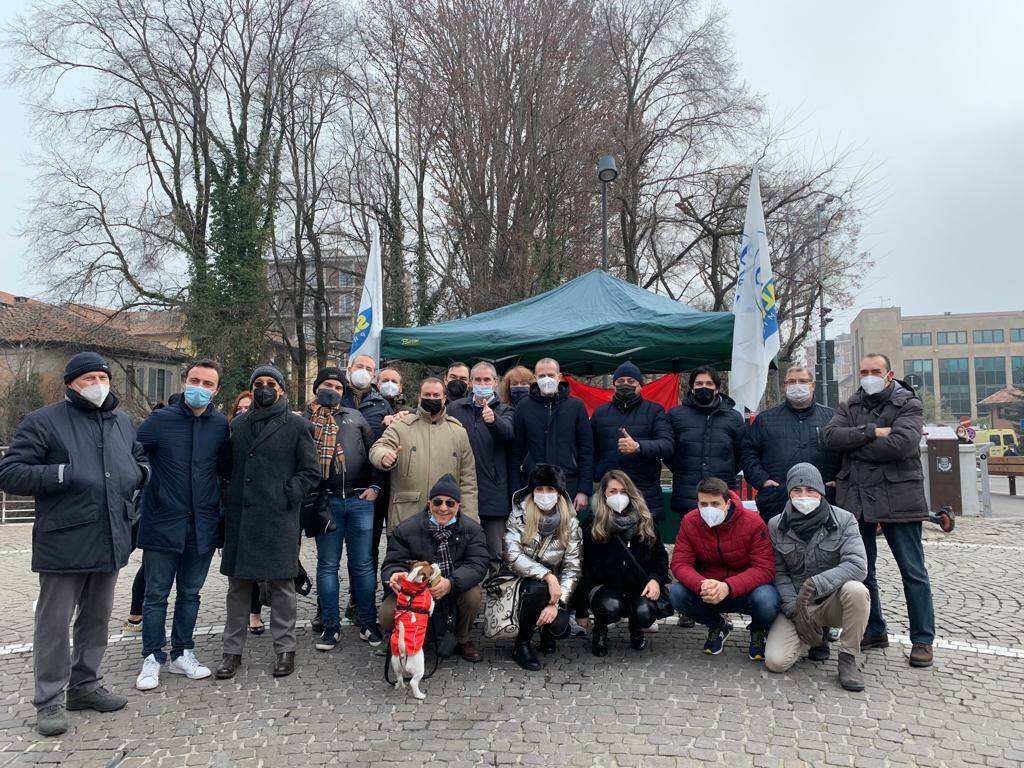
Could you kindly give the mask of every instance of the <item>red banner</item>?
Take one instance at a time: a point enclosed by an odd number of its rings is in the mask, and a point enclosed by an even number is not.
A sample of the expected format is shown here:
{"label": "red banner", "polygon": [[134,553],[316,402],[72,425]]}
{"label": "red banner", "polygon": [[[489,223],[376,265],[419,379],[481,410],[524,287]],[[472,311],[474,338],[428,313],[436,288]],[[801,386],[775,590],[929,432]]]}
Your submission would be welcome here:
{"label": "red banner", "polygon": [[[644,385],[641,390],[642,397],[653,402],[659,403],[667,410],[679,404],[679,392],[680,374],[674,373],[663,376]],[[563,377],[570,383],[570,394],[584,401],[589,417],[600,406],[611,401],[615,389],[607,389],[586,385],[567,375]]]}

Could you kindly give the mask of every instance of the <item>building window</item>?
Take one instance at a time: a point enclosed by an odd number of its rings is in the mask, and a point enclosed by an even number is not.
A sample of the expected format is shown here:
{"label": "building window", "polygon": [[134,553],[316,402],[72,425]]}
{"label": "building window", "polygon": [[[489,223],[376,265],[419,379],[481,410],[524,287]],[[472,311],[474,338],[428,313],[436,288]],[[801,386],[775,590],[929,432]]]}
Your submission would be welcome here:
{"label": "building window", "polygon": [[1012,378],[1013,384],[1014,386],[1024,388],[1024,356],[1015,356],[1011,358]]}
{"label": "building window", "polygon": [[1004,339],[1004,334],[1003,329],[986,329],[984,330],[977,330],[973,331],[973,340],[975,344],[1003,343]]}
{"label": "building window", "polygon": [[962,345],[967,344],[967,335],[966,331],[941,331],[937,333],[937,344],[942,345]]}
{"label": "building window", "polygon": [[926,332],[922,333],[902,333],[902,346],[931,346],[931,332]]}
{"label": "building window", "polygon": [[971,415],[971,404],[969,373],[969,358],[939,359],[939,382],[942,399],[948,409],[957,417]]}
{"label": "building window", "polygon": [[1014,328],[1010,330],[1010,342],[1024,342],[1024,328]]}
{"label": "building window", "polygon": [[976,357],[975,364],[976,398],[979,402],[994,393],[1006,387],[1006,361],[1004,357]]}
{"label": "building window", "polygon": [[934,393],[933,363],[930,359],[904,360],[904,379],[918,390],[919,394],[924,391]]}

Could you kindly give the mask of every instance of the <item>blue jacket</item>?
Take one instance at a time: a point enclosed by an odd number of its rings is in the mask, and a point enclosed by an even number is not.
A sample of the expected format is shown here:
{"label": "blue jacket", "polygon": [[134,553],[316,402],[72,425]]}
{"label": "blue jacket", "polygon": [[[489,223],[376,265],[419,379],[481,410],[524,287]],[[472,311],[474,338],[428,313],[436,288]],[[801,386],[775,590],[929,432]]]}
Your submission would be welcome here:
{"label": "blue jacket", "polygon": [[514,408],[493,398],[489,401],[496,418],[491,425],[485,424],[482,417],[482,408],[475,403],[473,395],[448,403],[445,413],[459,420],[467,432],[474,455],[476,468],[478,496],[478,513],[481,518],[506,518],[511,510],[511,497],[512,491],[509,487],[509,449],[514,437]]}
{"label": "blue jacket", "polygon": [[98,410],[70,389],[65,400],[31,412],[21,422],[0,465],[0,487],[7,492],[35,498],[36,509],[32,541],[32,571],[44,573],[81,573],[117,571],[127,563],[131,548],[131,526],[135,516],[134,494],[145,482],[149,470],[144,451],[136,440],[135,430],[128,415],[117,409],[117,398],[112,393]]}
{"label": "blue jacket", "polygon": [[[595,449],[595,463],[594,478],[597,483],[608,470],[617,469],[624,471],[637,486],[656,520],[664,518],[664,504],[661,487],[661,464],[671,460],[674,444],[672,427],[664,408],[657,403],[642,399],[627,406],[617,400],[598,407],[591,417]],[[619,453],[618,444],[623,427],[640,445],[639,452],[632,454]]]}
{"label": "blue jacket", "polygon": [[152,412],[138,428],[138,439],[148,455],[153,475],[142,496],[138,547],[145,550],[183,553],[190,519],[195,521],[196,545],[200,553],[210,552],[217,547],[220,504],[220,485],[218,475],[218,460],[228,448],[229,429],[226,418],[211,405],[197,418],[182,398],[173,404]]}

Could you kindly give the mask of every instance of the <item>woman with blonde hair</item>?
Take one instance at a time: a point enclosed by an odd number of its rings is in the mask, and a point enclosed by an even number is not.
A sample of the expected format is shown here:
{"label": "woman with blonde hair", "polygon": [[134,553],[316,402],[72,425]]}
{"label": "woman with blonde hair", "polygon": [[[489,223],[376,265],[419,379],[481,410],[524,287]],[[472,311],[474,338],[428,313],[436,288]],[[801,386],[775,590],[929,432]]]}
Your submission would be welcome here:
{"label": "woman with blonde hair", "polygon": [[536,377],[530,369],[520,365],[512,368],[506,372],[501,382],[499,395],[501,402],[508,404],[515,405],[529,394],[530,386],[536,381]]}
{"label": "woman with blonde hair", "polygon": [[[666,588],[669,579],[667,554],[654,520],[643,496],[626,473],[620,470],[610,470],[602,477],[599,489],[592,497],[593,514],[584,522],[582,533],[583,571],[574,602],[577,622],[586,628],[589,615],[593,615],[592,651],[595,656],[602,657],[608,654],[608,626],[623,619],[628,619],[630,645],[636,651],[647,647],[643,631],[668,612]],[[666,610],[658,606],[659,599]]]}
{"label": "woman with blonde hair", "polygon": [[580,575],[581,534],[571,500],[566,490],[565,477],[561,467],[541,463],[531,471],[528,485],[513,495],[513,510],[509,517],[505,537],[504,557],[506,568],[521,579],[519,598],[518,627],[512,657],[524,670],[538,671],[541,665],[530,644],[534,633],[540,627],[540,650],[547,655],[555,651],[557,639],[567,637],[570,631],[568,607]]}

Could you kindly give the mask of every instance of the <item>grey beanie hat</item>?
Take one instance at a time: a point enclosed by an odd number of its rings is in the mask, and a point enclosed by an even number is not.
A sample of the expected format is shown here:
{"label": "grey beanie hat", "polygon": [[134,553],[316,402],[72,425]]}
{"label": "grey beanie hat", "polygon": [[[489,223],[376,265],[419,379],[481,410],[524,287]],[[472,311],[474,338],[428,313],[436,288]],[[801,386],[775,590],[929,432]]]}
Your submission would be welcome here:
{"label": "grey beanie hat", "polygon": [[265,364],[254,369],[250,378],[249,384],[250,390],[258,377],[267,376],[273,378],[282,390],[286,389],[286,385],[284,377],[280,370],[271,364]]}
{"label": "grey beanie hat", "polygon": [[786,484],[787,492],[791,492],[793,488],[801,486],[812,488],[824,496],[826,492],[825,486],[820,472],[814,465],[805,462],[794,465],[787,474]]}

